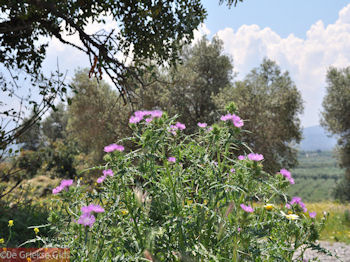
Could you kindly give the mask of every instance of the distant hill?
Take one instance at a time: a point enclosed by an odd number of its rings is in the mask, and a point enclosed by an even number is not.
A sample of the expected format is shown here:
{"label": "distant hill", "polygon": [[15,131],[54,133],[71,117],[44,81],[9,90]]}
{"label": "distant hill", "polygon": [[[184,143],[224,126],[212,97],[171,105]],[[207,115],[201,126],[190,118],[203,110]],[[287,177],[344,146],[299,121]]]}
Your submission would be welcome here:
{"label": "distant hill", "polygon": [[308,127],[303,129],[303,139],[300,144],[299,148],[304,151],[314,151],[319,150],[324,151],[328,151],[332,150],[335,146],[337,142],[337,140],[334,136],[330,137],[329,137],[324,129],[320,126],[311,126],[313,127]]}

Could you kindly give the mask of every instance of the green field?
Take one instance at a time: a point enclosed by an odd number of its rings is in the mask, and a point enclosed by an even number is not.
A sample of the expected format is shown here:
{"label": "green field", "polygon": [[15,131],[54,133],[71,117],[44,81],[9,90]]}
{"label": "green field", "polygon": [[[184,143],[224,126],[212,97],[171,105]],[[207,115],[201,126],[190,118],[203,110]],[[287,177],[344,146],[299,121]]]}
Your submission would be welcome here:
{"label": "green field", "polygon": [[298,167],[291,170],[293,178],[295,179],[295,185],[291,186],[289,190],[288,189],[289,194],[300,196],[304,200],[308,202],[328,201],[333,200],[332,196],[332,192],[335,186],[342,176],[344,171],[338,167],[336,159],[333,152],[329,151],[321,151],[305,152],[303,151],[299,153],[298,159],[299,163]]}

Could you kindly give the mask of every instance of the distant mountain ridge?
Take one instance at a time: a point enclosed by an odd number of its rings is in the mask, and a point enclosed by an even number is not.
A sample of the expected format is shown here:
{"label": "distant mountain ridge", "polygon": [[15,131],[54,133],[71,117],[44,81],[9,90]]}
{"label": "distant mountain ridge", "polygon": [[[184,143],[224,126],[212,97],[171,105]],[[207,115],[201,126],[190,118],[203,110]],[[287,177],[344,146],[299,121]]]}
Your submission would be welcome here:
{"label": "distant mountain ridge", "polygon": [[308,127],[303,129],[303,138],[299,146],[300,149],[304,151],[315,151],[319,150],[324,151],[328,151],[333,150],[336,144],[337,144],[337,140],[335,136],[329,137],[327,133],[324,128],[318,125],[319,126],[314,126]]}

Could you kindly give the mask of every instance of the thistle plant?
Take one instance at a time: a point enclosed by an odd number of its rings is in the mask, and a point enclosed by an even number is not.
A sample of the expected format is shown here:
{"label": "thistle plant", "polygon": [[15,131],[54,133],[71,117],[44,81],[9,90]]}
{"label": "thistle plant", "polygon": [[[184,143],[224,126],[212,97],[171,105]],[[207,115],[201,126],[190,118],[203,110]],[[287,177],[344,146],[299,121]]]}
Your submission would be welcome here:
{"label": "thistle plant", "polygon": [[[315,244],[325,220],[316,220],[314,213],[307,213],[307,208],[300,198],[291,198],[285,194],[286,188],[295,182],[286,168],[275,174],[267,174],[263,168],[263,156],[257,152],[251,152],[238,137],[245,123],[236,115],[235,108],[231,106],[218,123],[210,127],[205,123],[198,123],[198,131],[190,135],[184,134],[185,125],[159,111],[137,111],[130,119],[130,125],[134,131],[134,136],[105,147],[105,165],[94,167],[102,172],[95,185],[84,186],[78,181],[72,185],[65,182],[59,189],[54,199],[56,208],[51,214],[50,223],[57,233],[54,239],[47,240],[47,245],[70,248],[73,261],[294,261],[303,261],[303,253],[307,248],[322,249]],[[135,150],[127,151],[122,145],[134,143]],[[238,156],[238,152],[242,152],[242,147],[248,154]],[[299,256],[294,255],[297,248]]]}

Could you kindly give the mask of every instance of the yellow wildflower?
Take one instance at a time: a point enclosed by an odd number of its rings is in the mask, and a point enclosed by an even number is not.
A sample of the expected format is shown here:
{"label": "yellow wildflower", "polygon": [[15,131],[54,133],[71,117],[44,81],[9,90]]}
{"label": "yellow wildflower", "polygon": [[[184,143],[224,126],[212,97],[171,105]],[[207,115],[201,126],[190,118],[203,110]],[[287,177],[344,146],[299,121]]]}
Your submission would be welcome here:
{"label": "yellow wildflower", "polygon": [[38,228],[34,228],[35,235],[36,234],[40,233],[39,232],[39,229]]}
{"label": "yellow wildflower", "polygon": [[0,244],[3,244],[5,242],[4,239],[5,238],[0,238]]}
{"label": "yellow wildflower", "polygon": [[120,211],[122,212],[123,216],[124,215],[128,214],[128,210],[124,209]]}
{"label": "yellow wildflower", "polygon": [[268,204],[264,205],[264,208],[268,211],[270,211],[274,209],[274,205],[272,204]]}
{"label": "yellow wildflower", "polygon": [[8,222],[8,226],[11,227],[12,227],[14,223],[13,220],[9,220]]}

